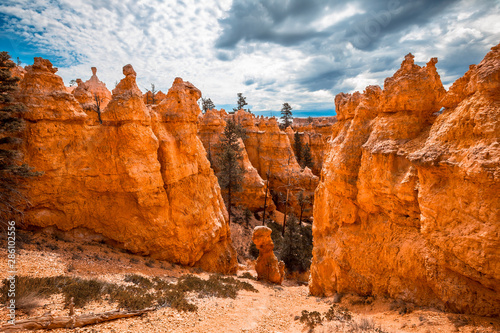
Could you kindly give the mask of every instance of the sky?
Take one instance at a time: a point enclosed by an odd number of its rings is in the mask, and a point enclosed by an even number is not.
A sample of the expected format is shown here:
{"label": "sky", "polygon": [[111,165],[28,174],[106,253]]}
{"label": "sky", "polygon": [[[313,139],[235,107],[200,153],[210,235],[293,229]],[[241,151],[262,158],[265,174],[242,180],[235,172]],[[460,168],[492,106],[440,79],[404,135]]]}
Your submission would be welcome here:
{"label": "sky", "polygon": [[189,81],[201,90],[204,98],[211,98],[217,108],[232,109],[236,104],[238,91],[245,95],[250,109],[257,114],[278,115],[283,103],[290,103],[297,117],[334,115],[334,96],[341,92],[361,91],[368,85],[383,85],[384,80],[396,71],[407,53],[412,52],[418,65],[424,65],[432,57],[438,57],[437,69],[446,88],[467,71],[470,64],[478,64],[490,48],[500,43],[500,0],[356,0],[352,1],[324,0],[110,0],[3,0],[0,5],[0,49],[9,52],[15,61],[18,56],[23,65],[31,65],[35,56],[47,58],[59,69],[58,73],[68,86],[71,79],[81,78],[86,81],[91,75],[90,67],[97,66],[97,75],[111,90],[122,77],[122,66],[131,63],[137,73],[138,86],[145,92],[153,82],[156,88],[166,92],[176,76]]}

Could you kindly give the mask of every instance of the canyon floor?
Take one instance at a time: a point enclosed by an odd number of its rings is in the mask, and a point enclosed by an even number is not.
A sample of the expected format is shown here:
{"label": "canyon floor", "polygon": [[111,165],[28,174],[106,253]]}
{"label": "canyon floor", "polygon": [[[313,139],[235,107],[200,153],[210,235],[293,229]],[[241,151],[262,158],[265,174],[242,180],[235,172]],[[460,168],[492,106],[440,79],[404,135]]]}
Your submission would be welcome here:
{"label": "canyon floor", "polygon": [[[238,279],[252,284],[259,292],[239,291],[237,299],[212,297],[200,298],[194,297],[189,300],[198,306],[197,312],[179,312],[171,308],[162,308],[141,316],[113,321],[71,330],[57,329],[53,332],[222,332],[304,332],[308,330],[298,319],[303,310],[325,313],[334,302],[334,297],[321,298],[310,296],[306,285],[287,279],[282,286],[273,285],[251,279],[245,279],[240,276],[246,272],[256,276],[252,266],[253,262],[249,260],[244,264],[240,264]],[[128,253],[102,243],[70,241],[42,233],[20,232],[21,239],[30,239],[20,244],[17,255],[17,269],[19,274],[40,277],[47,277],[60,275],[85,278],[94,278],[114,283],[123,283],[124,275],[133,273],[149,277],[159,277],[173,282],[184,274],[193,274],[205,279],[210,275],[195,268],[188,268]],[[500,332],[500,319],[446,313],[431,309],[414,307],[410,313],[400,314],[402,305],[396,306],[390,299],[373,299],[369,305],[364,298],[346,294],[341,300],[340,305],[349,309],[353,317],[351,323],[359,323],[357,331],[352,325],[346,325],[339,322],[327,322],[315,328],[314,332],[362,332],[362,321],[375,328],[372,332]],[[44,301],[29,316],[18,310],[17,320],[43,315],[49,312],[55,315],[68,315],[68,310],[64,309],[62,295],[54,295]],[[104,302],[91,302],[83,308],[76,308],[74,313],[79,314],[112,310],[112,306]],[[0,278],[6,278],[8,269],[6,259],[0,262]],[[4,324],[7,320],[7,309],[3,304],[0,310],[0,319]]]}

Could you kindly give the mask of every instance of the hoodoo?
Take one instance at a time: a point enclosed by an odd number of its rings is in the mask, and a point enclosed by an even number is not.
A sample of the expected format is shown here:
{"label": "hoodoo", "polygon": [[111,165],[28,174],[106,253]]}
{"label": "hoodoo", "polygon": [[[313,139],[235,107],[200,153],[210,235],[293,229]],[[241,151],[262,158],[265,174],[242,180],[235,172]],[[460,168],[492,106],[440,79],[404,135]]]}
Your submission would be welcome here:
{"label": "hoodoo", "polygon": [[98,122],[95,110],[84,109],[74,96],[66,92],[62,79],[54,73],[58,70],[47,60],[36,57],[34,65],[28,67],[21,84],[20,99],[27,107],[27,133],[24,148],[26,163],[44,175],[28,180],[27,193],[32,202],[25,210],[25,220],[30,226],[45,228],[50,226],[80,237],[102,237],[130,251],[186,265],[198,265],[206,270],[227,273],[236,271],[236,256],[231,244],[226,212],[217,181],[206,158],[205,151],[197,135],[197,118],[200,111],[196,103],[201,93],[192,85],[177,78],[164,101],[153,111],[147,108],[136,82],[136,73],[130,64],[123,68],[124,77],[114,89],[112,98],[102,112],[102,124]]}
{"label": "hoodoo", "polygon": [[338,117],[322,171],[322,179],[316,192],[313,223],[314,246],[309,290],[315,295],[352,292],[364,295],[385,295],[423,305],[430,305],[452,311],[485,315],[497,315],[500,308],[500,223],[500,145],[500,46],[495,46],[479,65],[474,66],[445,93],[435,66],[437,59],[433,58],[423,67],[415,65],[411,54],[407,55],[398,71],[385,81],[383,90],[376,86],[368,86],[363,94],[338,94],[335,100]]}

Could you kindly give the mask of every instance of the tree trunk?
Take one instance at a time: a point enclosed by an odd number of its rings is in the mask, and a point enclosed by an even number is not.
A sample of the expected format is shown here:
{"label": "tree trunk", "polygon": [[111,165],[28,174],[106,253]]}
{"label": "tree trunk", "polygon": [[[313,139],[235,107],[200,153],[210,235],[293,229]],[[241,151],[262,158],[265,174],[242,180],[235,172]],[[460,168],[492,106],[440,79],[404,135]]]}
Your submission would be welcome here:
{"label": "tree trunk", "polygon": [[228,189],[228,215],[229,219],[228,220],[228,224],[232,223],[231,222],[231,182]]}
{"label": "tree trunk", "polygon": [[284,236],[285,235],[286,223],[287,213],[288,201],[289,193],[289,189],[287,189],[287,194],[285,203],[285,207],[283,223],[282,235]]}
{"label": "tree trunk", "polygon": [[301,224],[302,220],[303,212],[304,209],[302,204],[300,207],[300,215],[299,222],[299,226],[303,226]]}
{"label": "tree trunk", "polygon": [[141,315],[156,310],[152,307],[141,310],[125,311],[116,310],[94,314],[85,314],[78,316],[65,316],[55,317],[51,315],[47,315],[18,321],[14,324],[7,324],[0,327],[0,332],[7,332],[5,333],[15,332],[22,330],[55,329],[60,328],[71,328],[87,326],[113,320]]}
{"label": "tree trunk", "polygon": [[265,193],[264,208],[262,220],[262,225],[265,226],[265,216],[266,210],[267,198],[269,185],[270,179],[269,175],[269,171],[268,170],[267,177],[267,181]]}

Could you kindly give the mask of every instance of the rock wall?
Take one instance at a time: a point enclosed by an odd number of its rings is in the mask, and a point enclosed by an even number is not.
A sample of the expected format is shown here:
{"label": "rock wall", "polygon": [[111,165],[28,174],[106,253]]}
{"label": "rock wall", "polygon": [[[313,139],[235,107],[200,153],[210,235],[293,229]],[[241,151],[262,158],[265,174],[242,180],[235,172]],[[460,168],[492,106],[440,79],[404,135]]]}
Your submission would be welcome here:
{"label": "rock wall", "polygon": [[[238,192],[233,192],[233,202],[235,206],[241,205],[254,212],[263,210],[264,205],[264,201],[266,201],[266,209],[269,213],[276,209],[269,191],[265,200],[266,195],[266,182],[261,177],[250,161],[244,144],[240,139],[240,145],[242,149],[242,158],[241,165],[245,171],[242,184],[242,190]],[[217,163],[217,156],[219,152],[217,148],[222,134],[226,125],[226,121],[224,120],[227,115],[224,110],[219,111],[214,109],[208,111],[200,117],[200,124],[198,134],[207,152],[207,156],[212,165],[212,167],[217,174],[219,170]]]}
{"label": "rock wall", "polygon": [[[309,168],[302,169],[297,162],[287,134],[283,131],[281,131],[275,118],[256,118],[253,114],[240,110],[236,114],[232,115],[236,122],[240,123],[246,131],[247,138],[244,141],[249,160],[256,169],[262,178],[267,180],[267,174],[270,173],[270,189],[279,197],[274,202],[280,211],[284,211],[284,202],[288,191],[289,213],[291,208],[298,217],[300,211],[297,196],[299,192],[303,190],[304,194],[312,197],[315,189],[320,179],[313,174]],[[304,213],[305,217],[312,215],[312,210]]]}
{"label": "rock wall", "polygon": [[310,290],[313,295],[330,295],[336,292],[352,292],[360,294],[388,296],[452,311],[497,316],[500,308],[500,123],[500,46],[495,46],[479,65],[474,66],[445,93],[435,66],[437,59],[433,58],[424,68],[414,64],[412,54],[407,55],[399,71],[385,81],[383,90],[376,86],[368,86],[363,94],[337,94],[335,102],[339,120],[334,126],[322,172],[322,178],[315,195],[313,234],[314,238],[313,262],[311,267]]}
{"label": "rock wall", "polygon": [[47,59],[35,58],[34,65],[25,67],[27,71],[21,83],[20,100],[26,104],[29,110],[26,114],[27,126],[24,150],[26,163],[45,174],[41,177],[30,179],[27,188],[27,194],[31,200],[31,205],[25,209],[25,220],[29,225],[37,227],[52,227],[75,234],[85,231],[100,235],[130,251],[185,265],[197,265],[206,270],[228,273],[235,272],[237,266],[235,252],[231,245],[226,211],[216,178],[209,166],[205,151],[197,136],[197,116],[200,111],[196,103],[201,94],[194,86],[177,78],[164,101],[153,110],[146,108],[136,82],[136,74],[131,65],[124,66],[124,77],[113,91],[112,98],[102,113],[103,125],[99,124],[93,110],[85,111],[72,94],[67,93],[61,78],[55,74],[57,70]]}
{"label": "rock wall", "polygon": [[303,145],[309,144],[311,150],[311,154],[313,162],[313,166],[311,169],[313,173],[318,176],[321,174],[325,153],[328,147],[328,142],[331,138],[331,134],[333,130],[333,126],[336,121],[336,117],[331,117],[321,120],[315,119],[310,123],[296,124],[294,120],[293,129],[289,127],[286,130],[293,148],[294,146],[294,132],[298,131],[301,137]]}

